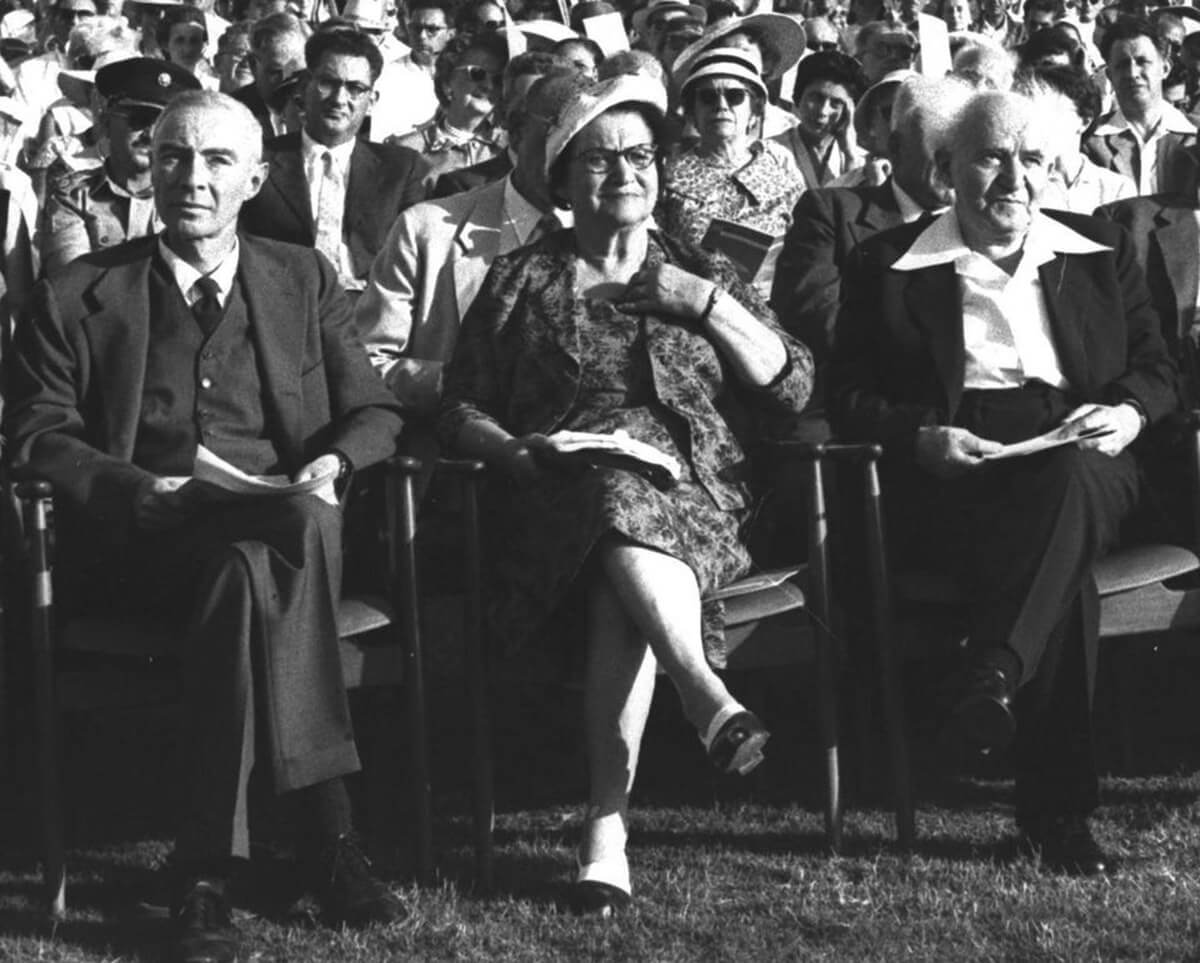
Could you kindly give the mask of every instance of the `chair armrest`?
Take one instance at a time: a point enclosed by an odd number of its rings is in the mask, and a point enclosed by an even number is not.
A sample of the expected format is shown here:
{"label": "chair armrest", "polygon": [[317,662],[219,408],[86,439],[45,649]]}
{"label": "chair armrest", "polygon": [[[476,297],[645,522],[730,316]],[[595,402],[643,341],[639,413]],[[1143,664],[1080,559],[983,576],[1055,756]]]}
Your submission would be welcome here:
{"label": "chair armrest", "polygon": [[424,467],[420,459],[407,455],[397,453],[388,458],[384,463],[389,473],[398,473],[413,476],[419,475]]}
{"label": "chair armrest", "polygon": [[487,466],[482,460],[474,459],[461,459],[439,458],[436,465],[436,471],[448,474],[467,477],[474,476],[481,476],[487,471]]}
{"label": "chair armrest", "polygon": [[879,461],[883,454],[882,445],[875,443],[858,443],[814,442],[782,439],[763,442],[765,452],[785,455],[805,459],[821,459],[828,458],[851,461]]}

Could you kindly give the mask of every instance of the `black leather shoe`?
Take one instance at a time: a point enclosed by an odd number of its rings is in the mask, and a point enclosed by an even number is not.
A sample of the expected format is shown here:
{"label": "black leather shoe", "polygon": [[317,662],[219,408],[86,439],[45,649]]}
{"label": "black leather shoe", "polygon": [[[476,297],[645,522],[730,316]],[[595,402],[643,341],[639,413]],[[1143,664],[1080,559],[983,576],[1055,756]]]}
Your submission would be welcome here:
{"label": "black leather shoe", "polygon": [[240,935],[233,921],[223,881],[195,879],[188,885],[184,894],[174,907],[172,915],[172,935],[167,957],[170,963],[236,963],[240,958]]}
{"label": "black leather shoe", "polygon": [[321,853],[318,862],[317,892],[326,921],[335,926],[344,924],[354,928],[377,923],[386,924],[402,919],[406,914],[404,905],[371,871],[371,865],[356,834],[352,832],[342,834]]}
{"label": "black leather shoe", "polygon": [[1086,816],[1070,816],[1042,817],[1031,820],[1022,826],[1022,847],[1031,855],[1039,857],[1043,867],[1051,871],[1076,876],[1111,875],[1117,871],[1117,860],[1099,845],[1092,834]]}
{"label": "black leather shoe", "polygon": [[1005,749],[1011,744],[1016,733],[1016,720],[1010,708],[1016,685],[1002,669],[978,665],[969,672],[962,695],[951,711],[948,723],[947,739],[958,742],[966,750],[984,754]]}
{"label": "black leather shoe", "polygon": [[719,730],[708,747],[707,754],[713,765],[723,773],[745,775],[754,770],[763,760],[763,748],[771,735],[754,713],[743,710],[730,717]]}

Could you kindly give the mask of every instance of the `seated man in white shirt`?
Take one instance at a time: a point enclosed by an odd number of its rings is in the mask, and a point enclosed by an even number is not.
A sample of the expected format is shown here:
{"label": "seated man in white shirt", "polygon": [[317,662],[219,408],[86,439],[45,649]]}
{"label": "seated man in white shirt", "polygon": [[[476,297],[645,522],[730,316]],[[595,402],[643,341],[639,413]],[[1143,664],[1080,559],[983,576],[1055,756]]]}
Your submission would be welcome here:
{"label": "seated man in white shirt", "polygon": [[1122,16],[1104,35],[1102,49],[1117,103],[1115,110],[1100,118],[1084,140],[1084,153],[1098,165],[1128,176],[1134,181],[1139,194],[1172,193],[1184,189],[1191,181],[1194,163],[1184,150],[1197,142],[1197,129],[1188,118],[1163,99],[1163,82],[1170,68],[1153,27],[1148,21]]}
{"label": "seated man in white shirt", "polygon": [[569,226],[569,211],[555,212],[542,174],[547,125],[567,97],[585,81],[572,74],[538,79],[509,115],[510,147],[516,159],[513,171],[503,179],[468,192],[414,206],[398,217],[371,270],[369,281],[356,306],[356,322],[374,366],[409,412],[434,413],[440,398],[443,365],[449,361],[456,344],[460,322],[475,297],[495,257],[536,240],[535,233],[554,227],[542,218],[553,213],[559,226]]}
{"label": "seated man in white shirt", "polygon": [[[1024,845],[1049,869],[1086,876],[1113,871],[1113,859],[1094,840],[1087,821],[1100,795],[1092,744],[1091,699],[1098,640],[1099,603],[1091,565],[1111,547],[1138,497],[1138,470],[1128,446],[1144,429],[1177,407],[1175,373],[1127,233],[1091,217],[1038,209],[1053,157],[1053,115],[1013,94],[987,93],[974,96],[954,123],[942,169],[955,193],[954,206],[929,224],[900,227],[865,241],[848,274],[828,375],[830,422],[843,438],[883,443],[890,541],[900,558],[956,574],[966,597],[970,626],[963,676],[946,733],[961,746],[982,752],[1013,748],[1017,821]],[[1034,437],[1069,421],[1095,436],[1039,453],[995,460],[1003,445]]]}

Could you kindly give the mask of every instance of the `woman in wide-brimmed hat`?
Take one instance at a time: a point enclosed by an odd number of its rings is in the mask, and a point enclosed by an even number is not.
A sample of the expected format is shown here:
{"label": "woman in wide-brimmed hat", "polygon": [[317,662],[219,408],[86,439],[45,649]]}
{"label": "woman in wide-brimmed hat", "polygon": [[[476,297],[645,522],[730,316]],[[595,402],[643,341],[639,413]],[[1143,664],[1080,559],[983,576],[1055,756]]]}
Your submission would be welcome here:
{"label": "woman in wide-brimmed hat", "polygon": [[[498,258],[464,320],[456,352],[447,370],[439,429],[445,445],[463,455],[484,460],[508,482],[484,516],[493,553],[490,621],[505,654],[547,664],[582,664],[589,799],[569,902],[577,911],[608,914],[631,900],[625,816],[658,665],[670,677],[711,761],[723,772],[749,772],[761,758],[767,729],[733,698],[713,669],[724,657],[719,605],[700,602],[705,593],[745,573],[751,561],[738,535],[749,508],[744,454],[725,416],[730,412],[797,412],[811,393],[812,367],[809,351],[785,334],[760,297],[741,282],[728,262],[657,231],[653,219],[661,174],[658,144],[667,102],[663,86],[645,76],[621,75],[584,89],[562,108],[547,134],[547,167],[550,195],[573,212],[574,229],[553,231],[531,245]],[[555,446],[564,431],[629,436],[666,456],[654,471],[631,460],[617,468],[593,448],[568,462]]]}
{"label": "woman in wide-brimmed hat", "polygon": [[[660,223],[666,232],[700,245],[715,217],[749,227],[780,238],[791,224],[791,213],[806,185],[790,153],[780,145],[756,137],[767,95],[757,51],[722,47],[709,49],[695,60],[681,91],[685,118],[697,129],[699,143],[667,162],[664,188],[660,204]],[[764,294],[770,294],[768,273],[759,272],[764,279]]]}

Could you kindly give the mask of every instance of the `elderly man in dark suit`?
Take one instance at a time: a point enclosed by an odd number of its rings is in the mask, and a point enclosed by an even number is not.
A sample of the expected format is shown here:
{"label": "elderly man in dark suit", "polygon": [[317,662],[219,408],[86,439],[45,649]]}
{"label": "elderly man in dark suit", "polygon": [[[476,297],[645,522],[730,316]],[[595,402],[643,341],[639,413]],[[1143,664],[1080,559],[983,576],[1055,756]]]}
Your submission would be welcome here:
{"label": "elderly man in dark suit", "polygon": [[784,326],[808,346],[819,363],[827,358],[841,297],[841,278],[860,244],[881,231],[917,220],[923,213],[941,210],[947,203],[947,191],[936,175],[935,151],[950,104],[963,99],[962,86],[951,80],[934,82],[915,75],[899,84],[893,104],[887,151],[892,173],[883,184],[843,188],[824,188],[805,192],[798,202],[777,264],[771,302]]}
{"label": "elderly man in dark suit", "polygon": [[[312,816],[310,865],[314,887],[331,922],[355,925],[397,918],[401,905],[371,874],[352,829],[343,777],[359,768],[339,659],[335,609],[341,574],[341,521],[335,481],[392,453],[402,423],[395,402],[373,372],[353,329],[349,304],[329,263],[314,251],[237,234],[237,211],[263,184],[259,128],[249,111],[225,95],[196,90],[173,99],[157,124],[152,149],[155,198],[165,233],[83,256],[40,287],[31,323],[21,326],[6,422],[14,475],[46,477],[56,487],[63,567],[71,567],[68,596],[95,606],[186,613],[180,641],[185,717],[186,802],[176,843],[178,877],[170,960],[192,963],[234,960],[239,942],[225,890],[235,859],[249,854],[245,789],[257,757],[277,792],[295,795]],[[314,492],[238,501],[189,479],[201,445],[251,475],[283,475],[315,485]]]}
{"label": "elderly man in dark suit", "polygon": [[[955,123],[943,169],[956,194],[954,206],[930,224],[900,227],[866,241],[848,276],[829,370],[830,418],[839,435],[884,443],[891,527],[901,553],[926,565],[936,561],[962,578],[971,619],[967,664],[947,731],[972,748],[987,752],[1014,744],[1017,819],[1025,844],[1049,867],[1081,875],[1112,871],[1113,863],[1091,834],[1087,817],[1099,800],[1091,737],[1091,697],[1098,633],[1098,599],[1090,567],[1111,545],[1138,496],[1138,473],[1129,445],[1144,429],[1176,408],[1175,376],[1143,278],[1125,233],[1088,216],[1041,213],[1037,203],[1053,160],[1052,133],[1030,100],[991,92],[972,97]],[[1037,436],[1069,421],[1081,440],[1035,454],[1004,458],[1004,445]]]}
{"label": "elderly man in dark suit", "polygon": [[345,289],[359,292],[392,224],[401,211],[426,197],[426,164],[413,150],[359,140],[358,134],[376,98],[374,86],[383,65],[378,47],[367,35],[342,28],[331,28],[315,33],[304,48],[309,75],[304,97],[305,120],[303,129],[270,141],[264,154],[270,171],[264,189],[242,209],[242,228],[250,233],[318,248],[334,264]]}

